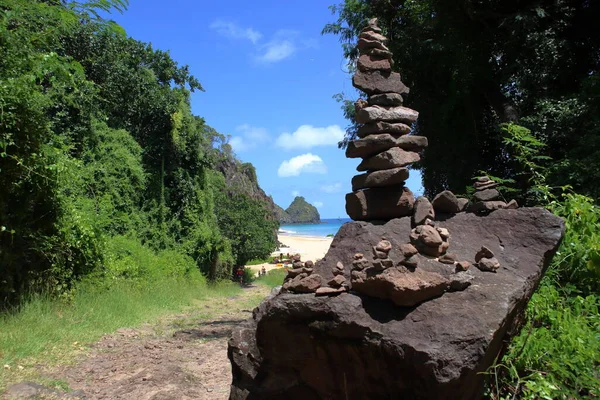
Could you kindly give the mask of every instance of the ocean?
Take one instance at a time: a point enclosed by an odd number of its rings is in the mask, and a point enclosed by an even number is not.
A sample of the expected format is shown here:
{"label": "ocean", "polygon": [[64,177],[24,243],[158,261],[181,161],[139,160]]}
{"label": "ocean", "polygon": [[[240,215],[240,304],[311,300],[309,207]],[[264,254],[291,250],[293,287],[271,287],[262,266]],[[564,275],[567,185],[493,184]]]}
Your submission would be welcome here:
{"label": "ocean", "polygon": [[337,219],[322,219],[320,224],[303,224],[281,225],[279,229],[279,233],[295,236],[308,236],[325,237],[329,235],[335,235],[343,224],[352,220],[348,218],[343,218]]}

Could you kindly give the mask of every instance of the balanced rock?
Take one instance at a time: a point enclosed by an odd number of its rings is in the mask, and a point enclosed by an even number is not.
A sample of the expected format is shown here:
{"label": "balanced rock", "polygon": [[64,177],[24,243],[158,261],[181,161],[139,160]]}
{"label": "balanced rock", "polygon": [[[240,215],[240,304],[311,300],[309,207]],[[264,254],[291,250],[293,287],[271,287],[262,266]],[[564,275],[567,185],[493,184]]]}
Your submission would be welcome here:
{"label": "balanced rock", "polygon": [[410,238],[411,242],[417,249],[420,253],[434,257],[438,257],[446,252],[449,247],[449,242],[445,239],[442,238],[437,229],[428,225],[419,225],[411,231]]}
{"label": "balanced rock", "polygon": [[290,281],[286,282],[283,286],[283,288],[296,293],[311,293],[316,291],[321,285],[321,276],[317,274],[312,274],[308,276],[303,276],[306,274],[300,274]]}
{"label": "balanced rock", "polygon": [[416,200],[414,204],[414,209],[412,218],[412,222],[414,226],[419,225],[423,225],[427,219],[435,219],[435,213],[432,205],[428,199],[423,196],[419,196]]}
{"label": "balanced rock", "polygon": [[391,71],[392,65],[392,61],[386,58],[380,59],[376,58],[366,55],[361,55],[358,60],[357,67],[360,71],[364,72],[368,72],[376,70],[380,70],[388,72]]}
{"label": "balanced rock", "polygon": [[[444,225],[453,235],[452,251],[460,260],[470,260],[483,244],[493,251],[504,268],[497,273],[482,272],[475,267],[460,273],[434,260],[419,256],[419,266],[410,276],[393,266],[378,275],[390,275],[390,283],[377,283],[386,289],[410,280],[416,289],[424,277],[419,271],[435,274],[435,280],[425,284],[426,290],[439,286],[440,278],[454,282],[453,287],[460,287],[473,276],[472,285],[453,293],[446,292],[410,307],[399,307],[390,299],[375,298],[353,290],[332,297],[282,292],[265,300],[253,313],[250,319],[236,326],[229,342],[228,355],[232,363],[233,379],[230,398],[234,400],[249,399],[456,399],[475,400],[481,398],[488,375],[484,373],[496,360],[512,336],[518,334],[523,320],[521,315],[560,242],[564,229],[563,221],[546,210],[536,208],[522,208],[515,210],[499,210],[484,217],[462,212],[443,220]],[[410,217],[390,220],[382,224],[350,221],[339,230],[326,256],[314,266],[316,271],[328,281],[337,262],[350,266],[355,253],[367,253],[382,237],[391,242],[390,260],[400,256],[400,245],[407,242],[411,229]],[[367,272],[352,271],[356,278],[369,279]]]}
{"label": "balanced rock", "polygon": [[446,190],[436,195],[432,202],[432,204],[436,212],[443,213],[459,213],[461,210],[458,199],[451,191]]}
{"label": "balanced rock", "polygon": [[[367,72],[358,71],[352,78],[353,84],[356,88],[363,91],[369,95],[388,93],[396,93],[400,94],[409,93],[408,89],[401,80],[400,74],[396,72],[391,72],[376,70],[375,71]],[[369,54],[373,56],[380,56],[391,59],[391,53],[378,49],[371,49]]]}
{"label": "balanced rock", "polygon": [[346,194],[346,211],[350,218],[356,221],[383,220],[387,220],[411,215],[413,210],[414,198],[412,193],[407,187],[388,187],[384,188],[370,188]]}
{"label": "balanced rock", "polygon": [[332,287],[337,288],[341,286],[345,283],[346,280],[344,276],[342,275],[335,275],[330,281],[329,279],[328,285]]}
{"label": "balanced rock", "polygon": [[381,34],[377,32],[371,31],[364,31],[359,34],[359,38],[360,38],[372,41],[377,41],[387,45],[388,41],[388,38]]}
{"label": "balanced rock", "polygon": [[398,147],[393,147],[374,156],[365,159],[357,166],[357,171],[382,170],[408,166],[413,163],[420,161],[420,156],[417,152],[406,151]]}
{"label": "balanced rock", "polygon": [[481,247],[477,252],[475,255],[475,262],[479,262],[481,259],[486,258],[492,258],[494,257],[494,253],[489,248],[485,246],[481,246]]}
{"label": "balanced rock", "polygon": [[400,94],[396,93],[383,93],[385,94],[374,95],[370,96],[368,100],[368,104],[372,106],[394,107],[403,105],[403,98]]}
{"label": "balanced rock", "polygon": [[374,105],[376,106],[369,106],[362,108],[356,113],[355,120],[359,123],[371,123],[380,121],[399,122],[406,124],[413,124],[418,118],[418,112],[409,108],[401,106],[387,108]]}
{"label": "balanced rock", "polygon": [[517,201],[513,199],[508,202],[505,208],[506,209],[517,209],[519,207]]}
{"label": "balanced rock", "polygon": [[363,37],[359,37],[358,44],[357,42],[357,47],[360,51],[364,53],[370,49],[378,49],[386,51],[389,51],[389,48],[380,41],[376,40],[369,40]]}
{"label": "balanced rock", "polygon": [[473,186],[476,190],[482,190],[494,188],[498,186],[498,184],[493,181],[489,180],[485,182],[475,182]]}
{"label": "balanced rock", "polygon": [[484,189],[486,190],[476,191],[473,196],[476,201],[490,201],[497,200],[500,196],[500,194],[498,190],[494,189]]}
{"label": "balanced rock", "polygon": [[359,138],[363,138],[369,135],[386,133],[398,136],[406,135],[410,133],[412,128],[408,125],[401,123],[392,123],[379,121],[362,125],[357,131],[357,135]]}
{"label": "balanced rock", "polygon": [[483,258],[475,265],[482,271],[496,272],[496,271],[500,266],[500,265],[499,261],[495,258]]}
{"label": "balanced rock", "polygon": [[352,179],[352,190],[355,191],[365,188],[382,187],[402,184],[408,179],[409,173],[408,169],[401,167],[402,168],[387,169],[354,176]]}
{"label": "balanced rock", "polygon": [[426,147],[428,143],[427,138],[423,136],[418,136],[410,135],[397,137],[389,134],[379,134],[375,135],[370,135],[362,139],[351,141],[346,150],[346,157],[350,158],[369,157],[394,147],[399,147],[408,151],[420,151]]}
{"label": "balanced rock", "polygon": [[408,243],[404,243],[399,246],[399,249],[403,256],[407,258],[415,255],[418,254],[418,250],[412,244]]}

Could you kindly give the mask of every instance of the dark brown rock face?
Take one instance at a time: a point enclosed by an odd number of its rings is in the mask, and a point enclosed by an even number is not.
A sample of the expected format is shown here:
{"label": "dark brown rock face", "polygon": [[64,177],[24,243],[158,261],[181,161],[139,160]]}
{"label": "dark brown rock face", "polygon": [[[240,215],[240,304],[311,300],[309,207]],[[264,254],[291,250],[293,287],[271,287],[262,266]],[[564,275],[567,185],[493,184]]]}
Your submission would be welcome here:
{"label": "dark brown rock face", "polygon": [[372,134],[377,134],[386,133],[400,136],[410,133],[411,127],[405,124],[401,123],[395,123],[383,122],[379,122],[366,124],[360,127],[357,132],[357,137],[362,138]]}
{"label": "dark brown rock face", "polygon": [[[438,274],[445,279],[463,274],[472,276],[471,285],[465,288],[457,279],[454,289],[412,307],[398,307],[390,300],[377,299],[351,290],[333,297],[318,297],[313,294],[280,294],[265,301],[253,312],[253,316],[232,333],[228,353],[234,374],[230,399],[417,399],[481,399],[486,374],[482,373],[491,365],[510,337],[519,331],[522,313],[560,241],[564,230],[563,220],[539,208],[523,208],[515,210],[498,210],[486,216],[464,213],[453,215],[437,224],[452,232],[452,252],[458,259],[470,262],[483,245],[493,252],[501,267],[493,274],[475,268],[455,273],[455,267],[420,256],[416,269]],[[351,266],[356,253],[362,253],[372,263],[371,249],[385,237],[392,247],[388,255],[392,261],[403,257],[399,246],[409,242],[410,221],[409,217],[381,223],[351,222],[341,227],[326,256],[313,267],[325,282],[334,277],[332,271],[338,262]],[[344,275],[349,282],[353,271],[345,267]],[[399,267],[393,266],[380,273],[385,274]]]}
{"label": "dark brown rock face", "polygon": [[354,191],[359,190],[364,188],[381,187],[403,184],[409,176],[409,172],[407,168],[395,168],[393,169],[387,169],[354,176],[352,179],[352,190]]}
{"label": "dark brown rock face", "polygon": [[406,151],[398,147],[395,147],[382,152],[374,156],[365,159],[357,166],[357,171],[379,170],[383,170],[400,167],[404,167],[420,160],[419,154],[415,152]]}
{"label": "dark brown rock face", "polygon": [[411,215],[413,209],[414,197],[411,191],[405,187],[390,187],[386,188],[372,188],[346,194],[346,211],[350,218],[356,221],[387,220]]}
{"label": "dark brown rock face", "polygon": [[[376,70],[371,72],[364,72],[358,71],[353,77],[353,85],[358,89],[363,91],[369,95],[385,93],[396,93],[401,94],[408,93],[408,89],[401,80],[400,74],[395,72],[389,72]],[[373,53],[378,49],[373,49]],[[372,54],[377,56],[378,54]]]}
{"label": "dark brown rock face", "polygon": [[418,152],[428,145],[427,137],[421,136],[414,136],[412,135],[396,137],[389,134],[380,134],[378,135],[370,135],[363,139],[355,140],[350,142],[346,150],[346,157],[350,158],[369,157],[394,147],[399,147],[405,150]]}

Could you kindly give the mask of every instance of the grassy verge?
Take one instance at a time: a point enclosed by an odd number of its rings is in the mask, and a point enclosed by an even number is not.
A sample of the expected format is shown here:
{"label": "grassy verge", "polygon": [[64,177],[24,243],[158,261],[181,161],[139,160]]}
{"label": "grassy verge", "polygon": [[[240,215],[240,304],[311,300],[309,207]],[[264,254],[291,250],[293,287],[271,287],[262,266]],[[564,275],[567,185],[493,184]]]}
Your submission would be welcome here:
{"label": "grassy verge", "polygon": [[[242,295],[243,291],[238,285],[228,282],[215,285],[208,285],[202,282],[170,279],[160,281],[146,282],[141,286],[125,280],[117,280],[108,287],[104,285],[81,284],[69,303],[41,296],[35,297],[23,305],[18,313],[0,316],[0,393],[10,384],[34,377],[39,373],[39,365],[49,366],[68,363],[89,349],[88,345],[97,341],[104,335],[121,328],[132,328],[147,323],[156,323],[168,315],[193,310],[204,310],[207,304],[211,305],[211,314],[218,313],[220,301]],[[241,296],[235,307],[250,308],[258,305],[264,295],[263,291]],[[203,317],[211,317],[205,311]]]}
{"label": "grassy verge", "polygon": [[261,277],[256,279],[257,283],[263,284],[271,288],[278,286],[283,284],[283,281],[287,273],[286,269],[280,268],[282,269],[275,269],[270,271],[265,275]]}

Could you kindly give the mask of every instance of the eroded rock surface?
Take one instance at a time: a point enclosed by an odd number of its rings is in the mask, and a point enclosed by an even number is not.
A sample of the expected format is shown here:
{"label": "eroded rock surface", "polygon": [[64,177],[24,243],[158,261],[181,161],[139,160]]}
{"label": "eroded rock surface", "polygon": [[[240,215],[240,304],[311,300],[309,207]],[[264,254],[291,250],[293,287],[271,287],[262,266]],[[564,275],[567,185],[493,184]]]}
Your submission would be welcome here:
{"label": "eroded rock surface", "polygon": [[[421,277],[435,273],[435,279],[430,279],[427,289],[433,297],[411,307],[398,307],[391,299],[380,299],[351,290],[334,296],[282,293],[263,302],[254,312],[252,318],[244,323],[233,333],[228,352],[233,368],[231,399],[373,399],[392,398],[421,399],[480,399],[482,395],[486,369],[491,365],[510,337],[518,332],[523,310],[560,242],[564,229],[561,219],[540,208],[523,208],[515,210],[498,210],[484,217],[464,212],[437,222],[436,226],[452,233],[452,254],[464,264],[454,266],[417,254],[410,245],[411,217],[394,219],[385,223],[351,222],[341,227],[324,259],[315,264],[314,269],[324,284],[334,278],[334,271],[342,271],[338,265],[361,266],[360,272],[366,274],[375,259],[373,251],[384,237],[392,246],[386,257],[394,264],[379,274],[400,275],[402,271],[395,263],[408,257],[419,259],[415,271],[422,271]],[[483,245],[493,253],[500,266],[495,274],[468,267]],[[356,271],[354,267],[342,269],[347,283]],[[447,292],[436,289],[443,280],[452,282]],[[417,296],[425,292],[416,290]]]}

